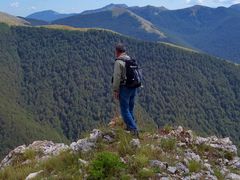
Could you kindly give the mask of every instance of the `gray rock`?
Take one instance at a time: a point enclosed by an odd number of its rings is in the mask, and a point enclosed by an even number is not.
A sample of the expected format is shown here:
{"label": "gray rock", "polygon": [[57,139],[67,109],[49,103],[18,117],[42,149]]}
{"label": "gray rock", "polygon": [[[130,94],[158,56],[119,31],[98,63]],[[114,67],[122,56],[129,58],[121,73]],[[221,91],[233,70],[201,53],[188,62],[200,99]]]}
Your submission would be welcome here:
{"label": "gray rock", "polygon": [[133,139],[130,141],[130,145],[134,148],[140,148],[141,147],[140,140],[138,139]]}
{"label": "gray rock", "polygon": [[163,170],[166,170],[168,166],[169,165],[165,162],[162,162],[158,160],[151,160],[150,163],[151,168],[152,167],[159,168]]}
{"label": "gray rock", "polygon": [[200,178],[204,175],[201,173],[193,173],[190,177],[190,179],[197,180],[202,179]]}
{"label": "gray rock", "polygon": [[43,170],[40,170],[40,171],[33,173],[29,174],[26,178],[25,180],[29,180],[35,178],[43,172]]}
{"label": "gray rock", "polygon": [[212,174],[214,174],[214,170],[213,172],[212,167],[210,164],[206,163],[204,163],[204,167]]}
{"label": "gray rock", "polygon": [[226,177],[226,179],[231,180],[240,180],[240,175],[232,173],[229,173]]}
{"label": "gray rock", "polygon": [[69,146],[62,143],[54,143],[51,141],[34,141],[33,143],[28,146],[28,150],[29,149],[33,150],[37,152],[38,151],[42,152],[44,155],[48,155],[55,156],[59,155],[62,151],[65,151],[69,149]]}
{"label": "gray rock", "polygon": [[90,139],[84,138],[86,139],[81,139],[76,142],[73,142],[70,146],[70,147],[73,151],[77,152],[81,151],[82,152],[88,152],[92,150],[94,147],[95,149],[95,143],[91,141],[88,140]]}
{"label": "gray rock", "polygon": [[189,173],[189,169],[183,164],[181,163],[177,163],[176,165],[177,171],[187,173]]}
{"label": "gray rock", "polygon": [[226,167],[222,167],[224,168],[221,168],[220,173],[225,176],[226,175],[230,172]]}
{"label": "gray rock", "polygon": [[115,139],[108,135],[105,135],[103,138],[104,142],[111,143],[112,143],[116,140]]}
{"label": "gray rock", "polygon": [[218,178],[216,176],[212,175],[207,175],[203,178],[206,180],[218,180]]}
{"label": "gray rock", "polygon": [[189,151],[188,150],[185,154],[185,158],[186,156],[187,160],[190,160],[199,161],[197,162],[201,161],[201,160],[200,156],[193,152]]}
{"label": "gray rock", "polygon": [[95,142],[103,137],[103,134],[101,130],[95,129],[90,133],[90,137],[89,140],[91,141],[95,141]]}
{"label": "gray rock", "polygon": [[208,140],[207,138],[200,137],[196,137],[195,140],[195,144],[199,145],[202,144],[206,143]]}
{"label": "gray rock", "polygon": [[177,170],[177,168],[172,166],[169,166],[167,169],[167,171],[171,173],[171,174],[175,174]]}
{"label": "gray rock", "polygon": [[0,166],[0,170],[6,167],[7,166],[11,165],[12,161],[19,155],[23,154],[26,150],[26,145],[21,145],[23,146],[19,146],[13,150],[1,161]]}
{"label": "gray rock", "polygon": [[170,178],[168,177],[161,177],[160,180],[170,180]]}
{"label": "gray rock", "polygon": [[87,166],[89,163],[89,162],[79,158],[79,163],[85,165],[83,166]]}

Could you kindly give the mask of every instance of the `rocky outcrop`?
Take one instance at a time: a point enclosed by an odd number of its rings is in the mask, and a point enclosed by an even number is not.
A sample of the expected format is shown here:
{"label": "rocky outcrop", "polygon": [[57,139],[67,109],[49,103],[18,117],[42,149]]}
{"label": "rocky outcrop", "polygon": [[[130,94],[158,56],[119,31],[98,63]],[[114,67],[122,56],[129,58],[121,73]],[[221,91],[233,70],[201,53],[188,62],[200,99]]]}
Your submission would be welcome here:
{"label": "rocky outcrop", "polygon": [[[65,151],[69,149],[69,146],[62,143],[54,143],[51,141],[36,141],[34,142],[28,146],[24,145],[18,147],[13,150],[4,158],[0,164],[0,169],[1,169],[12,164],[17,157],[21,156],[28,151],[33,151],[37,153],[37,157],[36,155],[37,160],[44,160],[50,158],[48,157],[59,155],[60,152]],[[27,163],[26,161],[22,163]]]}
{"label": "rocky outcrop", "polygon": [[[143,140],[134,138],[128,141],[130,148],[136,152],[141,150],[141,148],[149,148],[154,151],[162,153],[164,155],[169,156],[176,161],[171,163],[157,159],[152,159],[148,161],[148,165],[143,168],[143,172],[150,173],[151,169],[159,169],[161,173],[156,173],[154,177],[157,179],[182,179],[186,180],[197,179],[209,179],[213,180],[218,179],[215,172],[216,168],[218,168],[220,175],[226,179],[240,180],[240,170],[240,159],[237,155],[237,148],[231,141],[229,138],[206,137],[194,136],[191,130],[186,130],[180,126],[181,127],[168,131],[163,131],[153,134],[145,134]],[[68,151],[71,153],[79,153],[83,154],[96,149],[100,143],[104,143],[104,146],[111,146],[112,150],[120,143],[117,137],[117,131],[111,130],[106,132],[96,129],[94,129],[89,136],[72,143],[69,146],[62,143],[54,143],[51,141],[36,141],[29,145],[28,146],[24,145],[18,147],[13,150],[4,158],[0,164],[0,169],[4,169],[5,167],[13,165],[15,161],[14,160],[28,151],[32,151],[36,154],[35,159],[37,162],[46,160],[54,156],[58,156],[61,152]],[[163,140],[166,144],[168,139],[174,139],[177,141],[173,141],[176,145],[172,151],[180,152],[182,153],[164,153],[169,150],[162,147],[161,141]],[[92,162],[79,158],[78,161],[81,167],[87,167]],[[44,170],[31,173],[25,179],[31,179],[36,177],[40,174],[44,172]],[[129,156],[123,156],[119,158],[125,165],[132,161],[129,160]],[[197,149],[202,146],[209,149],[203,152]],[[21,164],[23,165],[31,162],[31,160],[26,160]],[[78,172],[84,172],[81,168]],[[219,157],[218,151],[222,153]],[[130,159],[135,157],[134,153]],[[236,170],[233,173],[232,169]],[[168,143],[166,147],[170,146]],[[131,136],[129,133],[127,136]],[[225,153],[228,156],[224,156]]]}

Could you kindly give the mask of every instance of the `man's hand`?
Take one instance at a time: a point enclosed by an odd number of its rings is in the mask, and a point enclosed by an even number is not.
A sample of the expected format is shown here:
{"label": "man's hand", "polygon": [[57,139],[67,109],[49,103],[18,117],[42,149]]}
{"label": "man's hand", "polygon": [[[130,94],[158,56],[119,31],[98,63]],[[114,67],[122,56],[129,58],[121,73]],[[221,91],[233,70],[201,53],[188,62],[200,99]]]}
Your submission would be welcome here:
{"label": "man's hand", "polygon": [[119,100],[119,91],[114,91],[114,99]]}

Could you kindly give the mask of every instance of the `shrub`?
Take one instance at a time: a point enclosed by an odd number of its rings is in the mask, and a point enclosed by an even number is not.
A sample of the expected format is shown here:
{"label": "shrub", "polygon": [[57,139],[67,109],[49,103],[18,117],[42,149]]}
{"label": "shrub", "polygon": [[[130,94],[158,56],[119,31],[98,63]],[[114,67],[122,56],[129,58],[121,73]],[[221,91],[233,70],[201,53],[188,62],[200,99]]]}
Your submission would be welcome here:
{"label": "shrub", "polygon": [[161,139],[160,145],[164,151],[171,151],[175,150],[176,146],[176,139],[174,138],[166,138],[168,139],[162,138],[164,139]]}
{"label": "shrub", "polygon": [[119,156],[113,153],[107,152],[101,152],[96,155],[96,157],[91,163],[89,167],[89,175],[88,179],[95,180],[106,179],[114,177],[120,177],[121,172],[125,169],[125,164],[121,162]]}
{"label": "shrub", "polygon": [[190,172],[199,172],[202,168],[202,166],[200,162],[194,160],[190,160],[192,161],[189,161],[188,167]]}

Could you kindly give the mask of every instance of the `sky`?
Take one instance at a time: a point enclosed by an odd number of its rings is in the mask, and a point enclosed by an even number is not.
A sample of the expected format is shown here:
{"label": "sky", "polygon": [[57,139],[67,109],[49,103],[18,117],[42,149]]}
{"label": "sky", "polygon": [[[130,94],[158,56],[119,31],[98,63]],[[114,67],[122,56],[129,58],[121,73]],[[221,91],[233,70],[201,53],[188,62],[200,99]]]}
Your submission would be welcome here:
{"label": "sky", "polygon": [[169,9],[179,9],[187,7],[198,4],[213,7],[223,6],[227,7],[235,4],[240,3],[240,0],[0,0],[0,11],[8,13],[17,16],[22,16],[24,17],[32,13],[39,11],[46,10],[50,9],[62,13],[79,13],[85,10],[95,9],[100,8],[107,5],[111,3],[118,4],[125,4],[129,6],[143,6],[148,5],[159,6],[163,6]]}

